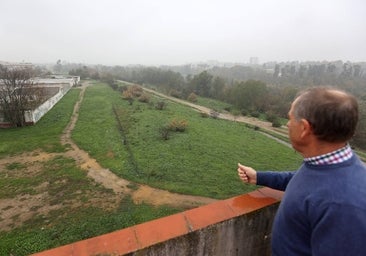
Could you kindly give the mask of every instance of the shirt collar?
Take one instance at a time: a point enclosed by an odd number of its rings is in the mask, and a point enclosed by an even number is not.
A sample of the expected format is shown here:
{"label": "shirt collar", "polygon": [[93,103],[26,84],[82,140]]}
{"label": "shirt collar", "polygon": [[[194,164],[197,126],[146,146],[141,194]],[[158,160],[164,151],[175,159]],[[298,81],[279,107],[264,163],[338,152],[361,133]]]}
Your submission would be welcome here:
{"label": "shirt collar", "polygon": [[305,162],[312,165],[325,165],[336,164],[344,162],[351,158],[353,156],[353,152],[348,143],[345,147],[339,149],[329,153],[313,157],[305,158],[304,159]]}

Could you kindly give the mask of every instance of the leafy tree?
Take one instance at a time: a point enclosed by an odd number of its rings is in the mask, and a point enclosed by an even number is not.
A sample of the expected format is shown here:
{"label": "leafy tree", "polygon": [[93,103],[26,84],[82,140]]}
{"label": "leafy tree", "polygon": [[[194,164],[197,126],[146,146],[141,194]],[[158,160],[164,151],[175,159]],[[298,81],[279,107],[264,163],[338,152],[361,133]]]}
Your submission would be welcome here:
{"label": "leafy tree", "polygon": [[229,102],[236,106],[239,109],[243,109],[259,111],[265,111],[267,103],[267,88],[266,84],[260,81],[252,80],[247,80],[249,81],[237,83],[230,91],[229,96]]}
{"label": "leafy tree", "polygon": [[213,77],[213,76],[206,71],[204,71],[199,74],[195,76],[194,77],[191,82],[191,86],[194,92],[198,95],[204,97],[209,97],[210,93],[211,84]]}
{"label": "leafy tree", "polygon": [[224,79],[219,77],[215,77],[213,80],[210,91],[210,97],[217,99],[222,99],[224,93],[225,85],[225,81]]}

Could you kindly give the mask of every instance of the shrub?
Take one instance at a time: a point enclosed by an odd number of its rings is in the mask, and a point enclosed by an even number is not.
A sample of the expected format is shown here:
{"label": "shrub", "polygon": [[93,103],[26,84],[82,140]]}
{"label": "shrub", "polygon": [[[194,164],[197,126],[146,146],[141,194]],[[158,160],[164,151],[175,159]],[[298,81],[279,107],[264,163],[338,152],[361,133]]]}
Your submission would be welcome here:
{"label": "shrub", "polygon": [[182,98],[182,93],[179,91],[175,89],[172,89],[169,93],[170,96],[177,98]]}
{"label": "shrub", "polygon": [[136,85],[132,85],[122,91],[122,96],[124,99],[131,98],[136,98],[140,97],[143,93],[143,90],[141,86]]}
{"label": "shrub", "polygon": [[147,94],[143,93],[138,97],[138,101],[145,103],[148,103],[150,100],[150,98]]}
{"label": "shrub", "polygon": [[241,109],[241,113],[243,116],[247,116],[249,112],[247,112],[249,111],[245,109]]}
{"label": "shrub", "polygon": [[184,132],[186,129],[188,125],[188,124],[187,120],[183,119],[182,120],[174,119],[169,123],[168,128],[171,132],[172,131]]}
{"label": "shrub", "polygon": [[134,99],[130,91],[126,90],[127,91],[123,91],[122,94],[122,99],[127,100],[129,103],[129,105],[132,105],[134,100]]}
{"label": "shrub", "polygon": [[131,99],[129,98],[133,98],[133,96],[131,92],[127,90],[126,90],[122,92],[122,98],[126,100]]}
{"label": "shrub", "polygon": [[166,103],[164,101],[160,101],[156,103],[155,108],[158,110],[164,110],[166,107]]}
{"label": "shrub", "polygon": [[170,133],[169,127],[165,126],[159,128],[159,132],[162,138],[162,139],[167,140],[169,139],[169,131]]}
{"label": "shrub", "polygon": [[196,103],[194,102],[197,102],[197,95],[196,94],[192,92],[187,98],[188,101]]}
{"label": "shrub", "polygon": [[253,111],[249,114],[253,117],[258,118],[260,115],[261,114],[257,111]]}
{"label": "shrub", "polygon": [[278,118],[276,114],[271,111],[267,111],[269,112],[266,112],[266,120],[270,122],[273,122],[277,120]]}
{"label": "shrub", "polygon": [[143,94],[143,90],[141,86],[137,85],[131,85],[133,86],[129,86],[127,90],[131,92],[134,98],[135,97],[139,97]]}
{"label": "shrub", "polygon": [[127,85],[123,85],[118,87],[118,91],[123,92],[127,90],[128,88],[128,86]]}
{"label": "shrub", "polygon": [[276,120],[272,121],[272,127],[281,127],[281,125],[282,125],[278,119],[274,119]]}

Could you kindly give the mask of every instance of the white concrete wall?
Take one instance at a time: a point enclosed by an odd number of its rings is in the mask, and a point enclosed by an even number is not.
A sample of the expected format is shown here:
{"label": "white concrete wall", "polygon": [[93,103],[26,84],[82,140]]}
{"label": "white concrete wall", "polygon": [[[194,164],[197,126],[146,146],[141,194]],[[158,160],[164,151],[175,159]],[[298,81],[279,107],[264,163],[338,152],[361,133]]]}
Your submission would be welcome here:
{"label": "white concrete wall", "polygon": [[[56,78],[50,79],[40,79],[38,78],[34,80],[34,84],[38,84],[39,86],[48,87],[58,87],[59,89],[58,93],[53,96],[34,110],[29,110],[25,111],[25,122],[28,124],[34,124],[40,120],[42,116],[46,114],[73,86],[77,85],[80,81],[80,76],[65,77],[61,76]],[[11,123],[5,121],[2,115],[0,115],[0,127],[11,127]]]}
{"label": "white concrete wall", "polygon": [[32,123],[34,124],[40,120],[42,116],[44,116],[65,94],[69,91],[72,86],[71,82],[68,84],[63,84],[59,86],[59,92],[42,104],[39,107],[32,111],[26,111],[25,116],[25,121],[28,123]]}

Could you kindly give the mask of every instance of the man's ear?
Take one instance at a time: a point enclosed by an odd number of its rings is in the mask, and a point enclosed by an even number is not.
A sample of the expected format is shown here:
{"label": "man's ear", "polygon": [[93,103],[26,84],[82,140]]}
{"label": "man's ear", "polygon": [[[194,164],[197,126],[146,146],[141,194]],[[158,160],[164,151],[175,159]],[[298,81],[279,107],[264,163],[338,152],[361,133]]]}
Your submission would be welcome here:
{"label": "man's ear", "polygon": [[309,135],[313,133],[311,125],[309,121],[305,119],[301,119],[301,135],[300,133],[301,138],[304,138]]}

